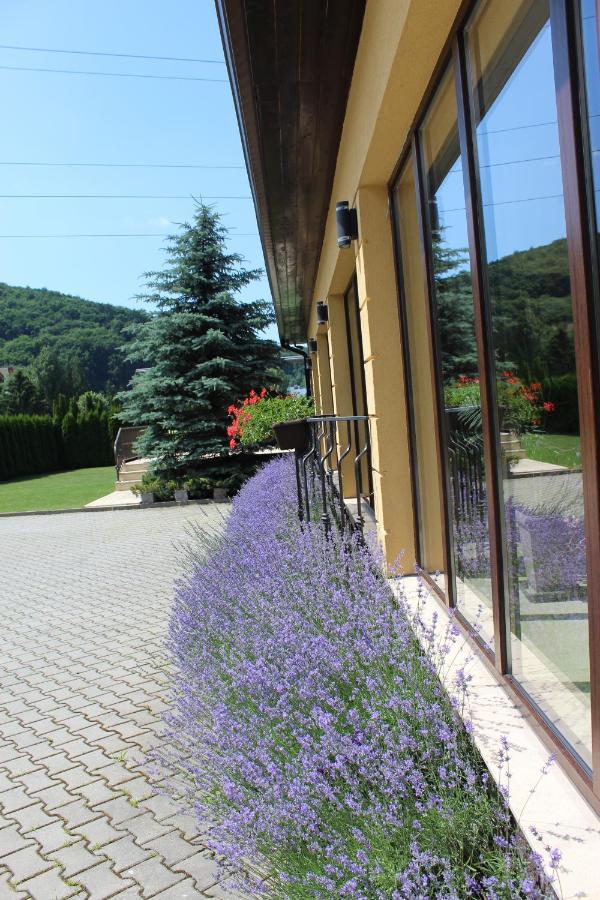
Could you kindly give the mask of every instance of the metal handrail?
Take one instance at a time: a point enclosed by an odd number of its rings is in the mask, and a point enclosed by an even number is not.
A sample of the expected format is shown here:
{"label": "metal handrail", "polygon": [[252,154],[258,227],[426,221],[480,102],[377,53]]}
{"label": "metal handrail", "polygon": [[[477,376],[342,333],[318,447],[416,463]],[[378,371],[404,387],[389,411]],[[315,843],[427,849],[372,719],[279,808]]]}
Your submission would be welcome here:
{"label": "metal handrail", "polygon": [[120,469],[123,464],[129,460],[137,458],[137,455],[133,451],[134,444],[144,430],[144,427],[125,426],[118,429],[114,444],[114,452],[115,466],[117,474],[117,480],[119,477]]}
{"label": "metal handrail", "polygon": [[[362,512],[365,499],[363,495],[363,459],[370,460],[370,416],[347,416],[319,415],[307,418],[309,437],[306,448],[295,454],[298,495],[299,520],[310,520],[312,506],[320,504],[320,520],[327,534],[330,530],[334,520],[342,531],[357,529],[362,535],[364,524]],[[354,450],[353,466],[356,491],[357,516],[353,517],[347,508],[344,479],[344,462],[351,454]],[[359,423],[364,423],[364,439],[359,438]]]}

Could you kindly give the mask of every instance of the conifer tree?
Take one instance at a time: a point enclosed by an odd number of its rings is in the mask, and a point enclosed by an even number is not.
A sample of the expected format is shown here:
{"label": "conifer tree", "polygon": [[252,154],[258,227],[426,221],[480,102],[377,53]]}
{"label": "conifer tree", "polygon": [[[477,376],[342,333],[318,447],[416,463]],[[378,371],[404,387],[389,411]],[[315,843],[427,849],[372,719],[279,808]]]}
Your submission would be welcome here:
{"label": "conifer tree", "polygon": [[22,369],[17,369],[2,386],[0,393],[0,411],[4,414],[35,414],[43,412],[44,406],[43,399],[28,374]]}
{"label": "conifer tree", "polygon": [[133,342],[126,347],[128,361],[147,368],[135,375],[128,391],[119,394],[123,404],[122,421],[146,428],[136,446],[140,455],[154,459],[152,470],[163,477],[176,478],[206,470],[207,457],[214,454],[213,474],[219,471],[219,458],[228,455],[227,407],[254,388],[276,384],[280,378],[278,346],[259,336],[273,319],[270,303],[264,301],[242,302],[236,295],[244,287],[259,277],[261,271],[244,269],[241,255],[226,253],[226,232],[217,213],[203,204],[198,204],[192,224],[183,224],[179,233],[169,238],[166,267],[161,271],[146,273],[148,291],[140,298],[155,305],[157,311],[148,321],[132,328]]}

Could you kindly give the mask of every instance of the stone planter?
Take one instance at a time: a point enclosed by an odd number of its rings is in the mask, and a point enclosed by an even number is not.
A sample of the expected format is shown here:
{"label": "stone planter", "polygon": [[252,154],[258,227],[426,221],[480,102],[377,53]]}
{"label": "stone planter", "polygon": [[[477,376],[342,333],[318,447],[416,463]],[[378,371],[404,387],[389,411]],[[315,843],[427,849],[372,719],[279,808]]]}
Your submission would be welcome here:
{"label": "stone planter", "polygon": [[187,503],[189,498],[188,497],[188,489],[175,489],[174,492],[174,498],[176,502],[181,503]]}
{"label": "stone planter", "polygon": [[141,492],[140,495],[142,505],[152,505],[154,502],[154,492]]}
{"label": "stone planter", "polygon": [[310,431],[308,423],[306,419],[298,419],[274,424],[273,429],[279,448],[283,450],[294,450],[298,453],[305,453],[308,449],[310,438]]}
{"label": "stone planter", "polygon": [[213,487],[213,500],[223,501],[227,499],[227,489],[222,487]]}

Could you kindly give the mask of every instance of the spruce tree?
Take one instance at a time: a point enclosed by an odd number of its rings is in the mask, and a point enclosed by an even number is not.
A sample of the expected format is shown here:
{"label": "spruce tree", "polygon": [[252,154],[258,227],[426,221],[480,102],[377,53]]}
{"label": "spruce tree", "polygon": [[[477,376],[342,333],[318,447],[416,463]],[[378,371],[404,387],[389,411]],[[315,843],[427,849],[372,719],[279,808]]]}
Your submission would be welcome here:
{"label": "spruce tree", "polygon": [[226,253],[227,232],[214,209],[199,203],[192,224],[183,224],[179,233],[169,238],[166,267],[161,271],[146,273],[148,291],[140,297],[155,306],[157,311],[147,322],[132,326],[133,342],[124,348],[128,361],[147,368],[133,377],[129,390],[120,394],[123,405],[121,421],[146,428],[137,444],[138,453],[153,460],[152,469],[158,476],[178,478],[199,472],[216,475],[224,470],[222,458],[228,456],[227,407],[255,388],[279,383],[279,347],[259,336],[273,320],[271,305],[265,301],[243,302],[236,296],[240,290],[260,276],[260,270],[245,269],[241,255]]}

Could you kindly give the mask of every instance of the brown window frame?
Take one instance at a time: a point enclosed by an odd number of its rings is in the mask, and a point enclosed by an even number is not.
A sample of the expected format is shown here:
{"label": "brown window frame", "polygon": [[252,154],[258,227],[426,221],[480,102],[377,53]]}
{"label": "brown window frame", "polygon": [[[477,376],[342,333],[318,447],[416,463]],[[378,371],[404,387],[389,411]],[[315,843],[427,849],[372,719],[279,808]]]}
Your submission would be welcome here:
{"label": "brown window frame", "polygon": [[[600,811],[600,306],[598,261],[595,251],[595,216],[590,200],[593,195],[587,137],[581,37],[579,25],[580,0],[549,0],[556,93],[575,342],[582,452],[582,467],[587,564],[592,741],[591,770],[580,760],[554,726],[509,673],[510,667],[505,585],[506,563],[500,488],[500,451],[497,443],[495,383],[491,354],[492,330],[485,280],[481,200],[471,106],[467,91],[464,28],[479,0],[464,0],[459,11],[388,184],[395,257],[413,485],[415,545],[420,554],[420,535],[415,436],[407,321],[403,300],[401,247],[393,193],[406,165],[413,165],[419,225],[419,233],[428,301],[428,336],[437,419],[436,442],[444,508],[442,524],[448,588],[444,596],[432,580],[428,581],[447,606],[455,606],[450,540],[452,533],[447,500],[442,407],[440,380],[436,372],[440,357],[437,342],[431,253],[428,238],[427,207],[423,192],[423,175],[418,133],[439,83],[449,67],[453,67],[457,96],[459,136],[464,165],[463,170],[480,377],[490,532],[494,624],[496,651],[494,656],[484,645],[485,657],[520,703],[532,712],[538,726],[590,803]],[[456,612],[475,642],[481,645],[468,622]],[[596,1],[600,30],[600,0]]]}

